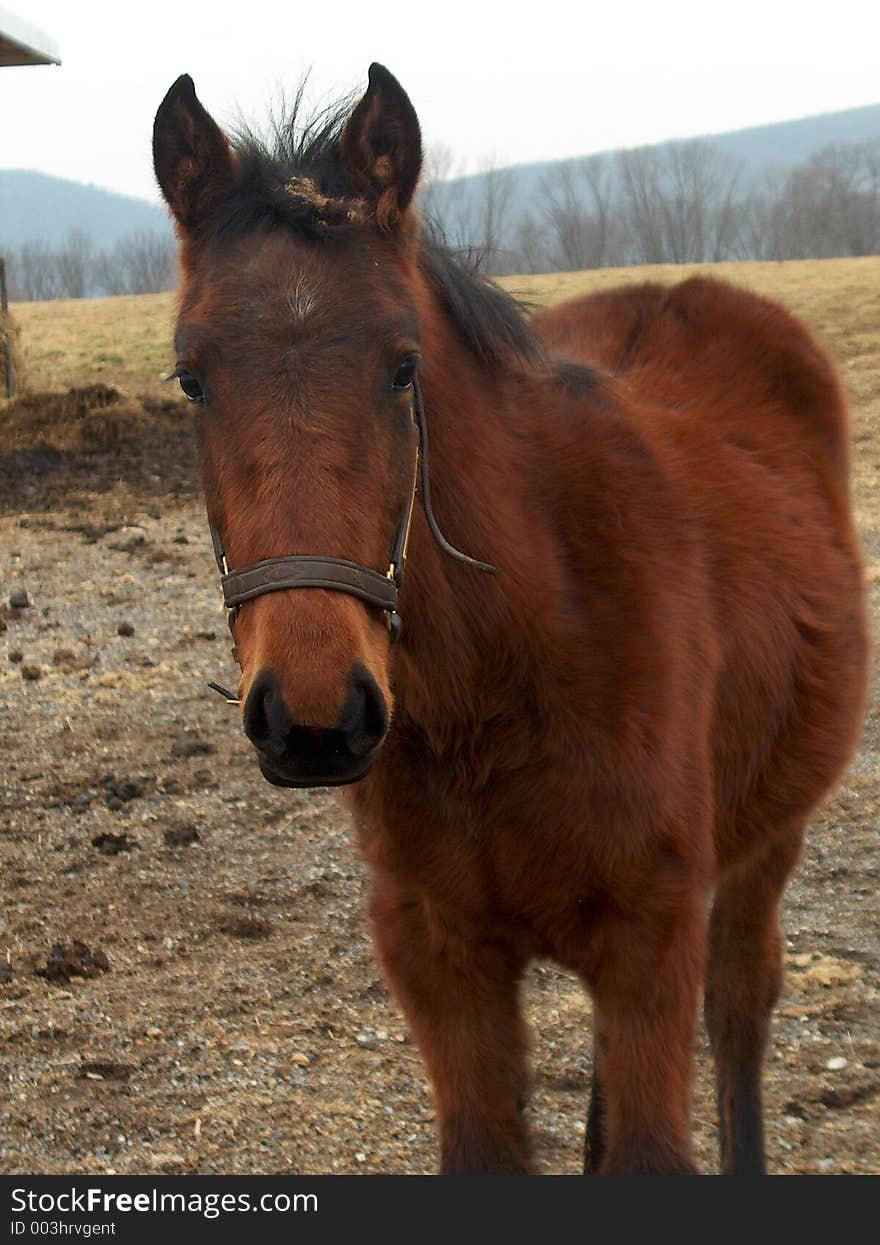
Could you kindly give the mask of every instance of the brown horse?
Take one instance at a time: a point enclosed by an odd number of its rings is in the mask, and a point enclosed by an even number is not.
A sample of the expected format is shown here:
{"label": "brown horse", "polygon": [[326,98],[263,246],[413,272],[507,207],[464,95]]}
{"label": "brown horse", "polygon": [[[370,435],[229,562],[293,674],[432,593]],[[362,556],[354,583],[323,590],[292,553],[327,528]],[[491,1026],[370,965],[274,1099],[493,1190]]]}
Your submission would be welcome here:
{"label": "brown horse", "polygon": [[[518,306],[433,239],[412,205],[422,159],[418,122],[408,98],[387,70],[374,64],[363,99],[264,144],[246,134],[230,144],[182,76],[159,107],[154,134],[155,172],[179,228],[183,275],[176,343],[180,384],[194,404],[207,503],[234,623],[244,724],[268,780],[286,786],[342,784],[372,876],[371,924],[379,958],[422,1051],[436,1094],[444,1172],[528,1172],[530,1152],[521,1113],[527,1046],[517,989],[530,958],[548,955],[580,975],[594,1002],[594,1062],[585,1169],[605,1173],[690,1173],[689,1093],[700,988],[716,1063],[723,1168],[739,1174],[763,1170],[761,1067],[781,969],[777,907],[811,813],[853,752],[862,711],[866,655],[862,569],[848,501],[848,421],[840,386],[825,353],[784,309],[746,292],[700,277],[667,289],[650,283],[570,302],[526,320]],[[451,540],[496,569],[455,554],[439,532],[438,518]]]}

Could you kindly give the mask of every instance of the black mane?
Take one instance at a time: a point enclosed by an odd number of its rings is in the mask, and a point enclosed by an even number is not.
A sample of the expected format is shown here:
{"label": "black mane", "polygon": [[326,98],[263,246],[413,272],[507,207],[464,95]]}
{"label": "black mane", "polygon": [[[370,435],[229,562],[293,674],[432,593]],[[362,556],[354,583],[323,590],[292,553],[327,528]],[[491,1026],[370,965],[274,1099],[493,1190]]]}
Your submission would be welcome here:
{"label": "black mane", "polygon": [[[339,157],[339,138],[353,106],[352,97],[303,117],[303,83],[282,120],[272,119],[265,135],[242,125],[231,141],[240,169],[234,192],[207,224],[208,236],[222,242],[252,230],[286,226],[311,239],[326,240],[365,226],[364,213],[356,210],[360,196]],[[513,361],[532,362],[542,355],[539,340],[527,322],[525,307],[480,273],[478,255],[458,252],[446,244],[438,224],[423,219],[419,258],[421,267],[466,346],[486,365],[495,366]],[[290,185],[303,188],[304,193],[290,193]]]}

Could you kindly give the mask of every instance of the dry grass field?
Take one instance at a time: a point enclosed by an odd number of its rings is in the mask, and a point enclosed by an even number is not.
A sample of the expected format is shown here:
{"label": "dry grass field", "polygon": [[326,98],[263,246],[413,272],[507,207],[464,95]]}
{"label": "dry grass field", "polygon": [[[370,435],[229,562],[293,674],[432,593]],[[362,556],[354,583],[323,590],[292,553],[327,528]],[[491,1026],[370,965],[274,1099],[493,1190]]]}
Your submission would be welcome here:
{"label": "dry grass field", "polygon": [[[206,677],[234,683],[184,402],[161,379],[171,368],[172,297],[16,305],[28,391],[0,415],[0,1172],[425,1172],[436,1164],[432,1106],[418,1056],[373,961],[363,915],[364,877],[341,811],[327,792],[281,792],[264,784],[232,710],[203,690]],[[802,865],[786,900],[787,980],[767,1072],[768,1155],[778,1173],[880,1172],[877,907],[880,738],[875,685],[862,748],[841,788],[816,817]],[[880,259],[721,266],[712,271],[780,299],[808,321],[839,363],[852,400],[856,504],[875,610],[880,557]],[[589,1009],[574,978],[543,963],[528,976],[527,1002],[534,1035],[530,1116],[541,1171],[578,1171],[589,1076]],[[680,279],[689,269],[663,268],[508,279],[505,286],[536,305],[623,281]],[[693,1130],[701,1166],[715,1171],[716,1141],[709,1060],[703,1043],[699,1053]],[[14,609],[9,595],[24,591],[30,605]]]}

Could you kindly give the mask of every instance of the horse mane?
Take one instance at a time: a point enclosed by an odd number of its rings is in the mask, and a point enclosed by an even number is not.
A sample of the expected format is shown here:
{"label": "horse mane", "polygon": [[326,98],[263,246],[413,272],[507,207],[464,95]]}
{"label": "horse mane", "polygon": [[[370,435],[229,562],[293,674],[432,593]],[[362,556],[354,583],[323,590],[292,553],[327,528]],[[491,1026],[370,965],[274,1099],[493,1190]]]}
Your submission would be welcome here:
{"label": "horse mane", "polygon": [[[226,242],[252,231],[286,227],[313,241],[326,243],[368,225],[364,204],[339,156],[340,138],[354,102],[352,95],[311,113],[304,112],[304,81],[290,104],[270,118],[264,133],[240,123],[231,138],[239,172],[233,192],[207,223],[203,235],[207,241]],[[544,355],[540,340],[528,322],[526,306],[499,288],[480,271],[480,254],[449,246],[437,221],[421,218],[418,263],[463,342],[481,363],[492,368],[537,362]]]}

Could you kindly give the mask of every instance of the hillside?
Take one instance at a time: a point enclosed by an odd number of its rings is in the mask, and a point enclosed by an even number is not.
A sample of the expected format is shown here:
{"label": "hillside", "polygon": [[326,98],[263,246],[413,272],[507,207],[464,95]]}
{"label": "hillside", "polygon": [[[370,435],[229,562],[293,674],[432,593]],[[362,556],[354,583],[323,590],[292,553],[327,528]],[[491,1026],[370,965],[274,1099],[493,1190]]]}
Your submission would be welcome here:
{"label": "hillside", "polygon": [[169,230],[167,215],[163,209],[144,200],[126,196],[95,186],[24,170],[0,170],[0,246],[12,247],[28,241],[44,240],[54,247],[61,244],[72,228],[84,229],[91,234],[97,246],[103,249],[126,235],[139,231]]}
{"label": "hillside", "polygon": [[[25,241],[41,239],[56,247],[74,226],[89,231],[101,249],[132,232],[168,228],[165,210],[144,200],[120,195],[105,189],[23,170],[0,170],[0,246],[15,246]],[[870,106],[707,136],[717,148],[743,162],[747,179],[769,165],[789,167],[802,162],[827,144],[858,142],[880,137],[880,103]],[[572,161],[561,161],[514,165],[515,183],[509,216],[518,217],[533,201],[547,172]],[[461,186],[467,198],[478,200],[484,192],[485,174],[477,174],[447,182],[452,194]]]}
{"label": "hillside", "polygon": [[[684,134],[675,140],[698,138],[712,144],[725,154],[742,161],[744,177],[748,181],[766,168],[787,168],[800,164],[831,143],[861,143],[880,136],[880,103],[873,103],[862,108],[850,108],[842,112],[826,112],[814,117],[799,117],[797,121],[781,121],[720,134]],[[517,208],[538,191],[542,179],[553,169],[571,161],[540,161],[532,164],[515,164],[514,171],[517,176]],[[453,178],[454,183],[468,188],[468,193],[478,194],[485,178],[484,173],[474,173],[471,177]],[[596,154],[614,158],[620,148]],[[667,147],[668,143],[652,143],[655,148]]]}
{"label": "hillside", "polygon": [[880,103],[869,106],[719,134],[702,136],[727,153],[744,162],[747,174],[754,174],[767,166],[788,166],[804,162],[818,150],[833,143],[862,142],[880,137]]}

